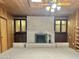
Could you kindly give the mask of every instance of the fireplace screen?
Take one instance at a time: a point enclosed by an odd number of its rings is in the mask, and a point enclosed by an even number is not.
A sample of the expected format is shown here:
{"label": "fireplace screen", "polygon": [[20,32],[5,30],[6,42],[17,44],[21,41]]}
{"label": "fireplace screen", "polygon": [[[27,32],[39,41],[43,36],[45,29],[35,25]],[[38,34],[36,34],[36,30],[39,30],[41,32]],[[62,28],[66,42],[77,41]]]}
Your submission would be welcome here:
{"label": "fireplace screen", "polygon": [[47,43],[47,35],[45,34],[35,34],[35,43]]}

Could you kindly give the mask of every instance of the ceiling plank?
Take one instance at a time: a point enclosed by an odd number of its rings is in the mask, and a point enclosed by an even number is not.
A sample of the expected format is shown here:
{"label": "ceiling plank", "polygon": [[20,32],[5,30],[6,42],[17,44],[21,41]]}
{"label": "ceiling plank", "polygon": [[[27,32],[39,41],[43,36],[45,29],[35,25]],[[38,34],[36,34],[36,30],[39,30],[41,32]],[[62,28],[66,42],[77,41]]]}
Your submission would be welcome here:
{"label": "ceiling plank", "polygon": [[[4,4],[8,11],[9,12],[13,15],[47,15],[50,13],[46,11],[45,8],[45,7],[49,5],[48,0],[42,0],[42,2],[40,3],[34,3],[30,1],[32,0],[0,0],[0,4]],[[69,6],[64,6],[62,7],[62,11],[59,12],[62,13],[65,9],[67,13],[68,12],[70,12],[68,11],[72,9],[71,8],[75,9],[73,8],[78,8],[79,6],[78,7],[79,3],[79,0],[59,0],[62,2],[68,2],[68,1],[72,4]],[[69,7],[67,8],[64,7]],[[36,12],[36,13],[35,14],[35,12]],[[58,13],[58,12],[57,11],[57,13]]]}

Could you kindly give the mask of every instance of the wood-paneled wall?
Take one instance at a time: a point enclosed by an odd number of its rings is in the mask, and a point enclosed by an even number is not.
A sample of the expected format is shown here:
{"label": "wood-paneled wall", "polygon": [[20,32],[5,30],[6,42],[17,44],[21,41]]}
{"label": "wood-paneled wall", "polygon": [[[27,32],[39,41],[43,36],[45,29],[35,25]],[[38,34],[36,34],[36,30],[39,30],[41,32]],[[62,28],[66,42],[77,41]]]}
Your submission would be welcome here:
{"label": "wood-paneled wall", "polygon": [[74,33],[76,25],[75,21],[76,23],[76,19],[75,15],[76,17],[75,13],[73,14],[69,17],[68,30],[68,36],[69,42],[69,46],[73,48],[74,47],[75,39],[75,35],[74,37],[75,33],[75,31]]}
{"label": "wood-paneled wall", "polygon": [[68,37],[69,43],[69,47],[76,49],[76,42],[77,44],[76,39],[76,28],[78,28],[79,26],[79,9],[77,10],[71,15],[70,16],[68,22]]}
{"label": "wood-paneled wall", "polygon": [[[14,30],[12,29],[14,29],[14,25],[13,18],[7,11],[5,7],[0,6],[0,18],[5,19],[7,21],[6,25],[7,23],[6,27],[7,25],[7,50],[11,48],[12,47],[13,47],[14,34]],[[0,39],[0,52],[3,52],[1,51],[2,47],[1,44],[2,46],[1,40],[1,36]],[[4,42],[4,44],[5,44],[5,43]]]}
{"label": "wood-paneled wall", "polygon": [[13,17],[12,16],[8,14],[7,23],[7,28],[8,32],[7,30],[8,36],[8,49],[12,47],[13,47],[14,35],[14,24]]}

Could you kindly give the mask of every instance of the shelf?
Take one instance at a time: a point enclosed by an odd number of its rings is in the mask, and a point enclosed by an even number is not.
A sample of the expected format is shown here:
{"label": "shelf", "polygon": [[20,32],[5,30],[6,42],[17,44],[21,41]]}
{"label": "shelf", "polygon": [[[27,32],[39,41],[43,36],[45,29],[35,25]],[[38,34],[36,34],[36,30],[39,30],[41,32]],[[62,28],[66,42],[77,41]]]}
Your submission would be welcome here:
{"label": "shelf", "polygon": [[78,28],[79,30],[79,27],[75,27]]}
{"label": "shelf", "polygon": [[79,49],[79,46],[76,45],[75,47]]}
{"label": "shelf", "polygon": [[76,51],[79,51],[79,27],[77,27],[75,33],[75,45]]}
{"label": "shelf", "polygon": [[76,38],[79,38],[79,35],[76,35]]}
{"label": "shelf", "polygon": [[77,39],[75,40],[79,42],[79,39]]}
{"label": "shelf", "polygon": [[77,30],[75,34],[79,35],[79,31],[78,32]]}
{"label": "shelf", "polygon": [[76,29],[79,29],[79,27],[76,27]]}
{"label": "shelf", "polygon": [[76,45],[79,45],[79,42],[77,42]]}

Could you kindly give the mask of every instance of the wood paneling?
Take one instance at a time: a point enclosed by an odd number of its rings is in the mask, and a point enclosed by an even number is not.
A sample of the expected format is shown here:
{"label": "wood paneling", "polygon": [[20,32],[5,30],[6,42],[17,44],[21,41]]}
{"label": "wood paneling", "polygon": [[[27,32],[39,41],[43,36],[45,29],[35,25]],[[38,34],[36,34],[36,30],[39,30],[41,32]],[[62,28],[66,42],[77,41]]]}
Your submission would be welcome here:
{"label": "wood paneling", "polygon": [[48,0],[42,0],[42,2],[34,3],[36,2],[31,2],[31,0],[29,0],[30,7],[33,8],[43,8],[47,6],[48,6]]}
{"label": "wood paneling", "polygon": [[1,46],[2,52],[3,52],[7,50],[7,45],[8,47],[7,43],[8,44],[7,31],[7,23],[5,19],[1,18],[0,19],[0,26],[1,32],[0,31],[1,35],[1,36],[2,48]]}
{"label": "wood paneling", "polygon": [[[78,29],[76,28],[79,28],[79,9],[77,10],[69,17],[69,21],[68,26],[69,27],[68,30],[68,35],[69,45],[72,49],[73,48],[77,50],[76,46],[78,45],[76,45],[77,43],[77,42],[79,39],[77,41],[77,33],[78,35],[77,31]],[[78,50],[79,50],[79,49],[78,48]]]}
{"label": "wood paneling", "polygon": [[0,10],[0,16],[7,19],[7,13],[5,8],[3,7],[1,7]]}
{"label": "wood paneling", "polygon": [[69,46],[73,48],[75,43],[75,32],[76,22],[75,24],[76,20],[76,14],[74,12],[74,14],[70,16],[69,20],[68,31],[68,36],[69,42]]}
{"label": "wood paneling", "polygon": [[0,7],[0,52],[3,52],[7,50],[13,46],[13,41],[14,33],[13,28],[13,24],[12,21],[13,23],[13,18],[12,17],[7,11],[5,7]]}
{"label": "wood paneling", "polygon": [[14,21],[13,23],[13,17],[9,15],[8,14],[7,22],[7,26],[8,36],[8,40],[9,44],[8,42],[8,48],[14,47],[13,46],[13,42],[14,38],[13,34],[14,36],[14,23],[13,25]]}

